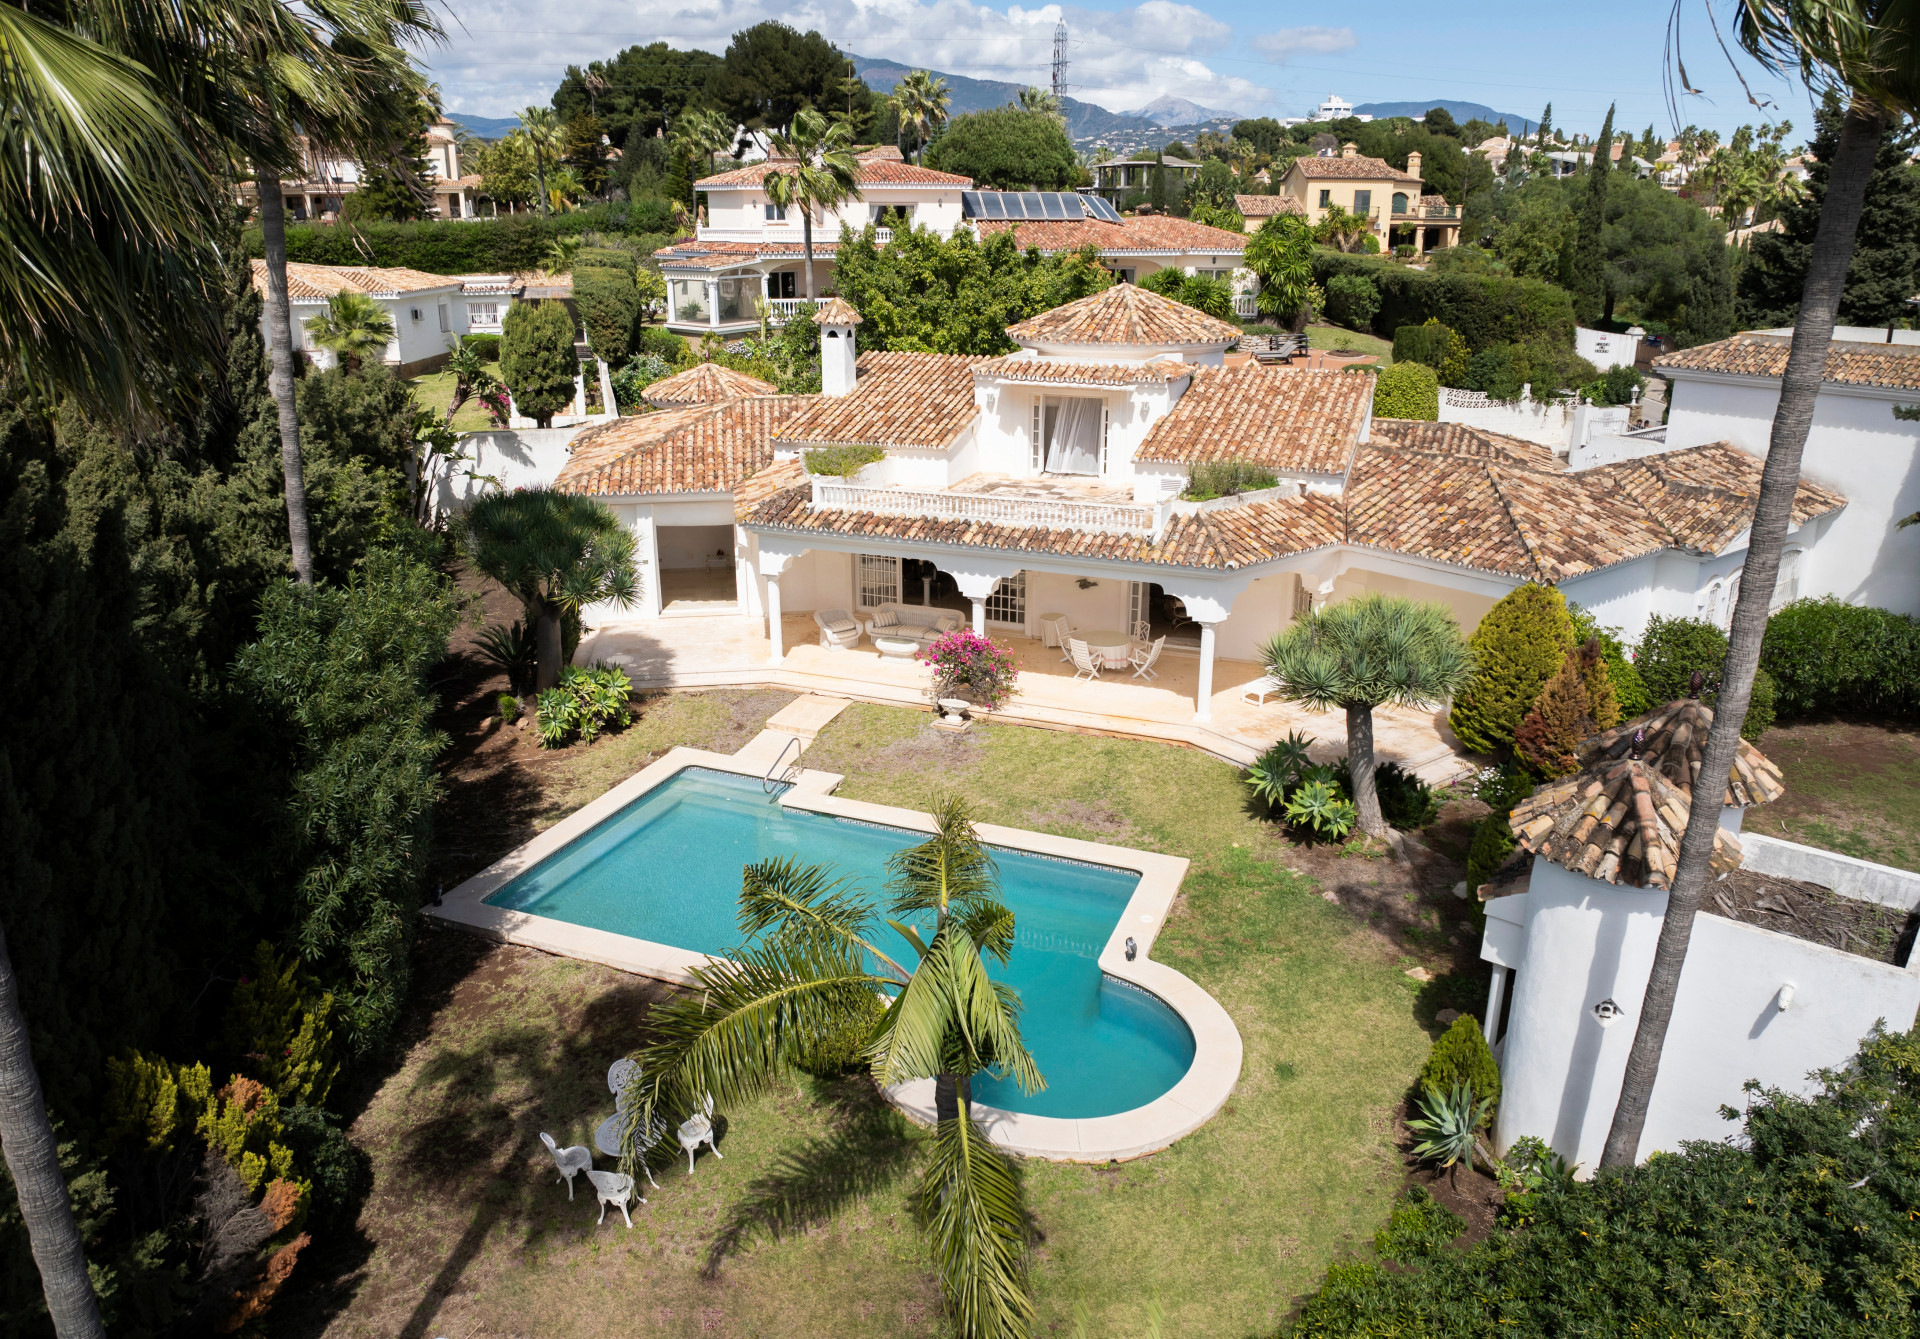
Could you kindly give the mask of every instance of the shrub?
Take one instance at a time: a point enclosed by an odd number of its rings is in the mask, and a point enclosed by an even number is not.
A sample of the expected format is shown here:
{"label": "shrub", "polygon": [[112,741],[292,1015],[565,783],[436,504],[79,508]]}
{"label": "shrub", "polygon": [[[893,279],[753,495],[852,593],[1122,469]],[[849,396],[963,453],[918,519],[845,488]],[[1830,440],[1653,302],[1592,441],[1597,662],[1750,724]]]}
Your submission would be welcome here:
{"label": "shrub", "polygon": [[1447,1091],[1457,1085],[1466,1085],[1479,1097],[1497,1104],[1501,1091],[1500,1070],[1484,1038],[1480,1023],[1472,1014],[1462,1014],[1434,1044],[1417,1080],[1421,1087]]}
{"label": "shrub", "polygon": [[1471,1168],[1475,1157],[1477,1134],[1491,1116],[1492,1100],[1480,1097],[1470,1085],[1458,1083],[1445,1090],[1425,1086],[1416,1102],[1422,1114],[1407,1121],[1408,1130],[1425,1137],[1412,1149],[1415,1156],[1444,1168],[1453,1168],[1463,1163]]}
{"label": "shrub", "polygon": [[1335,275],[1326,283],[1327,315],[1333,322],[1357,330],[1368,329],[1380,305],[1380,292],[1371,279],[1361,274],[1344,273]]}
{"label": "shrub", "polygon": [[1400,259],[1412,259],[1416,254],[1417,249],[1413,244],[1403,243],[1394,245],[1394,255]]}
{"label": "shrub", "polygon": [[1831,597],[1794,601],[1770,617],[1762,649],[1762,666],[1777,685],[1779,714],[1789,718],[1836,712],[1851,712],[1911,719],[1920,715],[1920,620],[1883,609],[1849,605]]}
{"label": "shrub", "polygon": [[660,326],[646,326],[639,332],[634,349],[636,355],[652,355],[661,358],[670,368],[678,370],[693,363],[693,354],[685,338]]}
{"label": "shrub", "polygon": [[1481,392],[1496,400],[1510,402],[1520,398],[1523,384],[1514,366],[1512,345],[1502,343],[1489,346],[1474,353],[1468,359],[1462,380],[1462,388]]}
{"label": "shrub", "polygon": [[642,312],[641,296],[634,280],[634,265],[627,253],[585,248],[575,258],[573,269],[573,289],[575,301],[593,355],[611,367],[623,365],[629,357]]}
{"label": "shrub", "polygon": [[1517,729],[1548,679],[1559,669],[1573,643],[1573,629],[1562,594],[1553,587],[1527,583],[1508,593],[1483,618],[1468,642],[1476,661],[1476,674],[1468,689],[1455,702],[1448,720],[1454,732],[1471,751],[1493,754],[1512,745]]}
{"label": "shrub", "polygon": [[1466,880],[1470,897],[1518,848],[1509,823],[1511,811],[1509,807],[1497,810],[1482,819],[1476,827],[1468,852]]}
{"label": "shrub", "polygon": [[1425,1188],[1417,1185],[1408,1188],[1392,1210],[1387,1224],[1375,1234],[1375,1249],[1381,1257],[1398,1263],[1413,1264],[1434,1254],[1452,1242],[1466,1227],[1465,1221],[1434,1199]]}
{"label": "shrub", "polygon": [[559,685],[539,694],[536,703],[536,726],[544,748],[559,748],[577,734],[582,742],[591,743],[604,728],[625,726],[631,719],[631,681],[623,669],[599,664],[589,668],[568,665],[562,670]]}
{"label": "shrub", "polygon": [[1379,307],[1372,324],[1375,332],[1389,335],[1401,327],[1436,319],[1458,332],[1473,351],[1501,342],[1520,344],[1539,341],[1572,350],[1574,346],[1574,315],[1569,294],[1553,285],[1535,280],[1493,275],[1423,271],[1394,263],[1317,248],[1313,256],[1314,280],[1324,288],[1336,274],[1365,275],[1378,289]]}
{"label": "shrub", "polygon": [[1206,500],[1256,491],[1277,486],[1278,476],[1269,468],[1250,461],[1236,460],[1199,462],[1190,467],[1189,483],[1180,496],[1188,500]]}
{"label": "shrub", "polygon": [[844,478],[856,474],[865,466],[885,459],[886,452],[877,446],[863,445],[838,445],[805,451],[803,458],[807,473],[818,476]]}
{"label": "shrub", "polygon": [[510,693],[502,693],[497,696],[496,705],[503,724],[511,725],[519,719],[522,713],[522,707],[518,698]]}
{"label": "shrub", "polygon": [[1018,664],[1010,648],[965,629],[945,634],[916,653],[915,660],[932,668],[932,680],[928,691],[930,698],[953,697],[961,690],[970,691],[979,704],[990,710],[998,709],[1017,692]]}
{"label": "shrub", "polygon": [[1618,719],[1630,719],[1650,710],[1651,699],[1642,679],[1628,655],[1618,629],[1601,626],[1594,614],[1570,600],[1567,606],[1577,641],[1598,640],[1606,663],[1607,676],[1612,686],[1619,710]]}
{"label": "shrub", "polygon": [[462,340],[463,344],[477,352],[483,361],[498,361],[501,335],[493,333],[471,333],[464,336]]}
{"label": "shrub", "polygon": [[534,685],[537,663],[537,646],[533,630],[520,619],[509,625],[489,625],[481,631],[476,640],[479,656],[506,675],[513,693],[524,696],[531,693]]}
{"label": "shrub", "polygon": [[[1655,706],[1689,696],[1692,674],[1697,671],[1704,677],[1700,699],[1710,707],[1717,703],[1717,692],[1728,646],[1727,634],[1705,620],[1685,618],[1671,619],[1656,615],[1651,618],[1635,653],[1635,664]],[[1764,666],[1757,671],[1746,718],[1740,733],[1750,740],[1758,739],[1774,723],[1776,684]]]}
{"label": "shrub", "polygon": [[574,399],[574,380],[579,372],[579,362],[574,350],[574,324],[565,307],[556,301],[536,304],[515,303],[504,318],[500,376],[510,389],[520,412],[543,426],[550,426],[552,417]]}
{"label": "shrub", "polygon": [[1188,275],[1178,268],[1166,268],[1154,272],[1140,280],[1139,286],[1223,320],[1233,320],[1232,294],[1227,285],[1212,276]]}
{"label": "shrub", "polygon": [[225,1022],[229,1050],[250,1060],[256,1077],[266,1084],[280,1101],[323,1105],[339,1066],[335,1058],[333,1030],[329,1022],[334,998],[304,979],[297,959],[280,960],[267,942],[257,945],[251,971],[234,990]]}
{"label": "shrub", "polygon": [[1537,776],[1548,780],[1578,771],[1577,744],[1589,735],[1618,723],[1621,713],[1608,676],[1606,663],[1597,636],[1569,651],[1561,667],[1545,686],[1516,733],[1515,749]]}
{"label": "shrub", "polygon": [[1593,405],[1605,407],[1631,404],[1636,392],[1644,388],[1645,377],[1636,366],[1622,365],[1610,368],[1598,378],[1582,386],[1581,392]]}
{"label": "shrub", "polygon": [[1401,362],[1396,351],[1394,363],[1379,373],[1374,392],[1373,413],[1376,418],[1392,418],[1437,421],[1439,416],[1439,377],[1431,366],[1415,361]]}
{"label": "shrub", "polygon": [[675,369],[655,353],[641,353],[611,375],[611,380],[618,409],[623,413],[639,411],[645,407],[644,391],[648,386],[673,374]]}
{"label": "shrub", "polygon": [[1308,830],[1316,837],[1332,840],[1344,840],[1357,821],[1357,808],[1333,782],[1316,779],[1302,783],[1287,798],[1285,813],[1288,821],[1297,827]]}
{"label": "shrub", "polygon": [[[1375,784],[1383,815],[1390,826],[1406,831],[1415,831],[1432,823],[1438,815],[1441,803],[1437,790],[1392,761],[1376,762]],[[1343,796],[1351,797],[1352,791],[1349,760],[1343,758],[1334,766],[1334,778]]]}

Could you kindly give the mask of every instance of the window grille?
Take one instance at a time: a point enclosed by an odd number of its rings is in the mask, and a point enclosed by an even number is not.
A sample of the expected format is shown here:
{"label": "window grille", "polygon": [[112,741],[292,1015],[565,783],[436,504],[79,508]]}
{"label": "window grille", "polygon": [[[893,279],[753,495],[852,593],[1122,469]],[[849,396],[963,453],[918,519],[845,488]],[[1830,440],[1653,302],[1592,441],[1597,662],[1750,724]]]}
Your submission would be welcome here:
{"label": "window grille", "polygon": [[1026,622],[1026,575],[1023,571],[1008,577],[1001,578],[985,602],[985,618],[991,623],[1024,626]]}
{"label": "window grille", "polygon": [[857,558],[857,588],[858,602],[861,608],[872,608],[882,604],[901,602],[901,577],[900,558],[888,555],[859,554]]}

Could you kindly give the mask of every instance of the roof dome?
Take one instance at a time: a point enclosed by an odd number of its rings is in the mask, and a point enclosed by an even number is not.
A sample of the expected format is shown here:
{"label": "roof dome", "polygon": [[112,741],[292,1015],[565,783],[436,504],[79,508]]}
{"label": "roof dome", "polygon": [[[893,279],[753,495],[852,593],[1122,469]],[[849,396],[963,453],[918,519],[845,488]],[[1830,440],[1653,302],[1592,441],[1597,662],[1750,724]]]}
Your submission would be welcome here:
{"label": "roof dome", "polygon": [[1117,283],[1104,290],[1053,309],[1007,328],[1008,337],[1026,347],[1094,346],[1180,350],[1225,348],[1241,336],[1240,328],[1130,283]]}

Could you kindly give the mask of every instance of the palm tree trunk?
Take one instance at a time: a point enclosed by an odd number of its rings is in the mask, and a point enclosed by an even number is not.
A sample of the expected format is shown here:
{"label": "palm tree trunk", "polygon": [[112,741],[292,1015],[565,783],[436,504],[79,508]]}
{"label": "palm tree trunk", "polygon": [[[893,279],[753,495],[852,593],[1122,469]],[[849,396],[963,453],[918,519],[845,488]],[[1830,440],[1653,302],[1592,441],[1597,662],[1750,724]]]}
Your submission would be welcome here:
{"label": "palm tree trunk", "polygon": [[1375,762],[1371,705],[1348,704],[1346,710],[1349,769],[1358,824],[1369,836],[1384,840],[1389,833],[1381,810],[1375,780]]}
{"label": "palm tree trunk", "polygon": [[91,1339],[105,1334],[67,1189],[59,1166],[56,1142],[47,1113],[3,931],[0,927],[0,1143],[15,1189],[56,1334],[62,1339]]}
{"label": "palm tree trunk", "polygon": [[261,218],[268,294],[265,306],[269,360],[269,388],[277,407],[286,508],[293,565],[300,584],[313,584],[313,561],[294,386],[292,330],[288,293],[284,202],[278,170],[255,168]]}
{"label": "palm tree trunk", "polygon": [[813,239],[810,210],[804,200],[801,204],[802,214],[806,280],[806,297],[811,302],[815,297],[813,251]]}
{"label": "palm tree trunk", "polygon": [[968,1075],[947,1074],[936,1077],[936,1120],[942,1123],[970,1116],[970,1079]]}
{"label": "palm tree trunk", "polygon": [[1600,1163],[1602,1169],[1635,1165],[1699,899],[1704,886],[1721,807],[1715,778],[1725,778],[1731,771],[1750,698],[1802,459],[1875,158],[1888,126],[1885,118],[1856,99],[1842,123],[1775,414],[1712,725],[1698,775],[1703,779],[1695,794],[1620,1095]]}
{"label": "palm tree trunk", "polygon": [[544,155],[536,149],[536,172],[539,188],[539,196],[540,216],[544,219],[548,217],[549,203],[544,167]]}
{"label": "palm tree trunk", "polygon": [[561,619],[561,610],[551,602],[542,601],[534,612],[534,624],[536,640],[536,692],[542,692],[557,686],[563,666],[561,662],[563,649]]}

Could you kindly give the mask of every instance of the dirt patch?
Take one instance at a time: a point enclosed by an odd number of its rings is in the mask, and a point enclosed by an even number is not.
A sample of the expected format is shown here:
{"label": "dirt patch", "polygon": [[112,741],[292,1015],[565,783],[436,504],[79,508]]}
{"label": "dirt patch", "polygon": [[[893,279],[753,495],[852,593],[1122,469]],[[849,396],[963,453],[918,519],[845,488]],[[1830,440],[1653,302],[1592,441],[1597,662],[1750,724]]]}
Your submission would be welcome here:
{"label": "dirt patch", "polygon": [[1404,1164],[1403,1187],[1420,1186],[1445,1207],[1465,1220],[1466,1227],[1454,1243],[1456,1249],[1464,1250],[1486,1239],[1494,1228],[1505,1197],[1495,1179],[1477,1167],[1470,1169],[1463,1165],[1443,1170],[1428,1164],[1412,1152],[1422,1138],[1406,1127],[1407,1110],[1404,1106],[1396,1113],[1395,1128],[1396,1144]]}
{"label": "dirt patch", "polygon": [[972,767],[983,755],[987,727],[977,723],[965,731],[957,732],[936,728],[930,714],[927,722],[908,736],[862,753],[863,767],[889,775],[916,774],[930,778],[949,777],[954,772]]}
{"label": "dirt patch", "polygon": [[1043,808],[1030,811],[1027,820],[1032,827],[1042,830],[1068,828],[1093,834],[1102,840],[1122,843],[1136,839],[1138,833],[1129,820],[1117,810],[1104,802],[1063,799]]}
{"label": "dirt patch", "polygon": [[1920,912],[1909,912],[1842,896],[1821,885],[1741,869],[1728,874],[1710,886],[1702,900],[1702,909],[1740,922],[1755,925],[1877,961],[1904,967],[1913,944],[1916,925],[1920,925]]}

